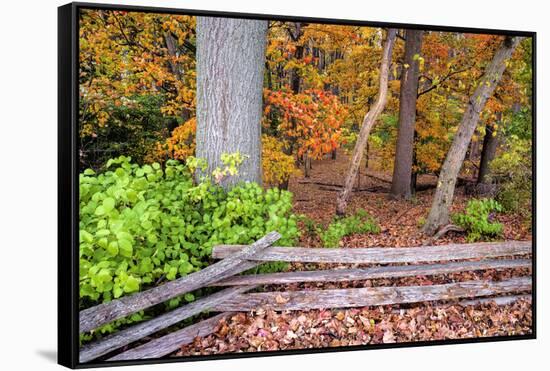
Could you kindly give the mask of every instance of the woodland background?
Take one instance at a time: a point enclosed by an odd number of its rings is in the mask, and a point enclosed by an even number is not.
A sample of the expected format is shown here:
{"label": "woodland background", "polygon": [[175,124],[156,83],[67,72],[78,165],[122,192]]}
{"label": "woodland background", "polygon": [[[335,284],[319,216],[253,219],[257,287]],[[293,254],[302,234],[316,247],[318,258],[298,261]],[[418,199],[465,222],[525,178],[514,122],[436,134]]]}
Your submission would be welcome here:
{"label": "woodland background", "polygon": [[[7,294],[28,303],[27,290],[21,290],[22,286],[37,292],[34,301],[41,302],[44,317],[53,318],[55,314],[54,294],[55,288],[55,219],[51,217],[56,209],[55,198],[47,196],[55,193],[55,129],[55,94],[48,94],[33,103],[41,118],[30,123],[35,135],[28,137],[28,142],[33,151],[20,151],[20,142],[11,140],[20,129],[13,125],[4,127],[2,151],[7,154],[19,153],[21,161],[7,162],[6,172],[20,175],[19,182],[3,183],[3,191],[22,196],[33,206],[33,212],[21,207],[19,197],[8,197],[6,210],[11,215],[9,228],[13,233],[7,236],[9,244],[20,244],[20,236],[27,236],[26,249],[14,249],[7,251],[10,261],[23,261],[29,248],[35,252],[37,258],[30,261],[30,268],[35,274],[20,277],[19,286],[7,286]],[[462,26],[526,29],[538,30],[540,40],[548,33],[547,23],[536,9],[536,3],[526,3],[521,8],[514,2],[502,4],[502,11],[496,17],[487,17],[496,4],[471,2],[470,6],[458,7],[451,12],[437,7],[437,3],[421,2],[422,12],[416,12],[418,3],[398,2],[391,8],[381,7],[368,9],[359,4],[351,3],[338,7],[328,4],[317,4],[313,12],[310,4],[280,1],[277,5],[236,2],[230,4],[209,2],[189,3],[189,7],[261,12],[364,19],[379,19],[410,22],[410,14],[415,14],[415,23],[435,23]],[[3,59],[2,70],[21,71],[6,75],[7,81],[12,88],[9,93],[6,120],[18,122],[28,107],[28,101],[13,98],[27,96],[29,84],[21,84],[21,78],[36,66],[35,58],[37,51],[42,55],[41,66],[50,71],[55,70],[55,2],[34,2],[23,4],[8,4],[2,34],[6,47],[19,53],[22,58]],[[544,345],[546,324],[541,320],[539,330],[540,341],[496,343],[445,347],[429,347],[397,350],[402,356],[391,361],[410,368],[434,369],[450,357],[456,356],[457,361],[447,365],[451,369],[460,369],[471,362],[492,367],[497,365],[503,369],[514,369],[518,367],[529,367],[541,357]],[[7,330],[14,335],[12,339],[14,345],[5,362],[15,369],[32,364],[47,369],[55,367],[51,358],[55,356],[55,321],[38,321],[36,334],[30,339],[18,329],[20,321],[9,321]],[[387,354],[396,350],[372,352],[359,352],[273,358],[267,365],[264,358],[220,362],[237,363],[241,368],[252,369],[259,367],[291,367],[302,361],[327,369],[343,362],[361,362],[367,354],[372,365],[387,366]],[[9,29],[19,20],[9,14],[23,14],[31,6],[37,11],[28,15],[29,27],[21,29],[19,36],[30,38],[40,33],[43,41],[31,49],[22,46],[19,38],[10,37]],[[34,306],[11,306],[3,308],[3,314],[23,320],[34,315]],[[32,78],[42,86],[55,86],[55,74],[32,74]],[[21,171],[20,162],[33,163],[36,159],[39,150],[41,166],[31,172]],[[514,352],[518,357],[506,358],[485,356],[493,350]],[[544,64],[548,56],[543,43],[538,45],[538,66]],[[18,276],[19,267],[12,264],[2,273],[4,278]],[[539,173],[543,172],[547,151],[539,145]],[[539,73],[538,98],[543,101],[545,93],[543,75]],[[190,364],[157,366],[165,369],[197,366]],[[545,117],[545,107],[538,105],[539,124]],[[544,193],[539,193],[539,207],[544,207],[547,200]],[[545,297],[541,291],[539,298],[539,311],[545,307]],[[159,5],[179,7],[179,2],[161,1]],[[219,365],[220,361],[200,364],[206,369]],[[546,239],[544,229],[538,229],[539,243]],[[42,180],[41,189],[37,191],[34,180],[38,177]],[[539,269],[539,283],[545,281],[546,273]],[[27,234],[29,222],[35,226],[35,233]],[[539,125],[539,137],[545,136],[546,128]],[[539,250],[538,261],[544,260],[544,250]],[[542,176],[539,180],[539,189],[545,184]],[[22,78],[30,82],[31,76]],[[37,276],[43,277],[38,281],[33,278]],[[45,248],[36,249],[39,244]]]}
{"label": "woodland background", "polygon": [[[316,247],[411,246],[439,243],[531,239],[532,179],[532,39],[510,36],[346,26],[298,22],[229,19],[104,10],[83,10],[80,15],[79,99],[80,129],[80,309],[84,309],[196,272],[211,263],[211,248],[218,244],[249,244],[273,229],[283,234],[279,245]],[[235,316],[215,334],[182,349],[177,355],[319,347],[530,333],[531,325],[530,301],[503,306],[484,306],[458,317],[459,308],[446,308],[447,314],[434,320],[430,304],[410,309],[411,315],[374,320],[375,312],[360,312],[370,320],[360,332],[348,330],[345,324],[364,318],[355,310],[325,313],[332,321],[320,331],[328,335],[302,342],[283,330],[272,336],[255,335],[265,321],[254,314]],[[101,337],[210,293],[201,289],[81,335],[82,344]],[[509,274],[491,270],[480,273],[406,279],[407,284],[428,284],[481,277],[500,280]],[[287,328],[282,323],[316,323],[323,310],[269,317],[272,328]],[[259,266],[255,273],[313,269],[310,265],[276,263]],[[398,284],[401,280],[374,280],[360,285]],[[531,275],[530,269],[514,269],[516,275]]]}

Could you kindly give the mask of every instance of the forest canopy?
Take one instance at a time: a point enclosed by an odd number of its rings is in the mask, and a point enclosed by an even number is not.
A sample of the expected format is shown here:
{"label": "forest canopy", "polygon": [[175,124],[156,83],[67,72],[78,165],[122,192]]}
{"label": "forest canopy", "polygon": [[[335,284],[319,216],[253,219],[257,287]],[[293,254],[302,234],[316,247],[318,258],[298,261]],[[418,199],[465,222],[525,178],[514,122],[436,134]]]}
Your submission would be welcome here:
{"label": "forest canopy", "polygon": [[[196,96],[196,52],[195,17],[133,12],[101,11],[83,11],[80,32],[80,127],[82,168],[100,168],[108,158],[129,154],[139,164],[175,158],[181,160],[194,153]],[[264,101],[262,131],[265,135],[284,138],[284,155],[294,155],[300,164],[306,156],[318,159],[341,147],[352,148],[362,119],[374,101],[378,92],[378,68],[384,32],[378,28],[271,21],[269,25],[264,74]],[[504,36],[427,31],[423,35],[421,51],[413,57],[419,64],[413,170],[415,174],[438,173],[463,113],[465,104]],[[477,173],[475,159],[479,156],[487,130],[506,139],[529,141],[531,137],[531,39],[525,39],[508,62],[504,76],[481,114],[463,169],[466,174]],[[400,77],[409,65],[403,61],[404,41],[399,36],[394,47],[390,70],[388,103],[369,140],[372,166],[386,171],[392,168],[398,129]],[[281,154],[274,156],[286,162]],[[283,165],[287,174],[293,173]]]}

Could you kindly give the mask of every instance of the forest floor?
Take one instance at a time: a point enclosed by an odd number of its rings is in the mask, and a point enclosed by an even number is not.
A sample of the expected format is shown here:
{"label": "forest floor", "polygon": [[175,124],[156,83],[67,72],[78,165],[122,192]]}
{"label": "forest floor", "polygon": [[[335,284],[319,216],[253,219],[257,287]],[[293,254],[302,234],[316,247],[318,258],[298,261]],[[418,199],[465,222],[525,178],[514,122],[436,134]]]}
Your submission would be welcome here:
{"label": "forest floor", "polygon": [[[429,302],[407,305],[321,310],[276,312],[262,308],[253,312],[235,314],[220,322],[216,331],[209,336],[197,337],[193,343],[184,346],[172,356],[206,355],[233,352],[247,352],[404,342],[528,334],[532,331],[531,300],[522,299],[506,305],[498,305],[493,302],[466,305],[455,302]],[[357,188],[349,204],[349,213],[362,208],[378,220],[382,231],[377,234],[360,234],[344,237],[340,248],[367,247],[399,247],[432,244],[466,243],[464,234],[451,232],[435,242],[420,231],[421,220],[427,216],[433,194],[433,188],[417,193],[413,201],[392,200],[387,197],[392,174],[367,169],[363,165]],[[312,162],[311,177],[296,176],[291,179],[289,189],[294,195],[294,211],[327,226],[335,215],[335,203],[339,188],[343,182],[349,161],[348,157],[341,151],[336,160],[326,159]],[[270,291],[383,286],[397,286],[439,284],[479,279],[498,281],[512,277],[531,276],[531,269],[519,269],[474,271],[441,275],[331,283],[314,283],[268,286]],[[528,222],[518,215],[500,213],[494,217],[504,225],[503,240],[531,240],[531,234]],[[306,232],[303,227],[299,246],[320,247],[320,240],[315,234]],[[461,188],[457,188],[453,209],[454,213],[464,208],[469,198]],[[331,268],[344,265],[319,265],[293,263],[289,269],[294,270]],[[423,188],[438,181],[434,176],[420,176],[418,184]]]}

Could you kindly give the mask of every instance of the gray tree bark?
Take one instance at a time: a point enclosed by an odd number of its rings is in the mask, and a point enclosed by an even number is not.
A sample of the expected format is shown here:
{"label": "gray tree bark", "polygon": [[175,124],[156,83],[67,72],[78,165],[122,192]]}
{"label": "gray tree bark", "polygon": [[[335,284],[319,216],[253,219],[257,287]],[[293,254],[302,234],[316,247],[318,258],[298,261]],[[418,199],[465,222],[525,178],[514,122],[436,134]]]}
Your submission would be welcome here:
{"label": "gray tree bark", "polygon": [[450,209],[452,203],[457,177],[465,157],[470,141],[478,123],[480,114],[501,78],[506,67],[506,63],[521,40],[521,37],[506,37],[499,49],[495,53],[493,59],[487,67],[484,75],[480,80],[475,92],[470,98],[464,115],[448,152],[440,173],[436,190],[429,215],[423,229],[426,234],[432,235],[442,226],[448,224]]}
{"label": "gray tree bark", "polygon": [[410,199],[412,195],[411,190],[414,136],[416,117],[416,106],[418,90],[419,59],[414,56],[419,54],[421,50],[423,31],[419,30],[406,30],[405,54],[404,63],[406,65],[402,73],[401,80],[399,104],[399,123],[391,191],[390,189],[390,195],[395,198],[401,198]]}
{"label": "gray tree bark", "polygon": [[261,131],[262,97],[267,29],[267,21],[248,20],[212,17],[197,17],[197,157],[206,160],[208,165],[207,175],[217,168],[223,169],[224,165],[221,160],[221,155],[225,153],[229,154],[238,152],[245,157],[236,176],[225,177],[220,183],[224,188],[228,188],[242,181],[249,181],[261,184]]}
{"label": "gray tree bark", "polygon": [[357,140],[342,191],[338,194],[336,212],[339,215],[344,215],[347,207],[348,200],[352,191],[353,185],[357,176],[361,160],[363,156],[370,132],[380,114],[383,110],[387,101],[388,83],[388,74],[394,42],[396,37],[397,29],[389,29],[387,33],[387,37],[384,44],[380,69],[379,86],[379,91],[377,100],[365,116]]}

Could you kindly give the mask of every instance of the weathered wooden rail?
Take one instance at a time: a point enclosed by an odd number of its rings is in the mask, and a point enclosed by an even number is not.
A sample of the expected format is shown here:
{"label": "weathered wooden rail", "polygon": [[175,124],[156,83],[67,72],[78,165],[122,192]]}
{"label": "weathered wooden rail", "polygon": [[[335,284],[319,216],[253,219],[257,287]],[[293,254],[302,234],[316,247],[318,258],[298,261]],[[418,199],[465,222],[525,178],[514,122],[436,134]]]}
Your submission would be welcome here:
{"label": "weathered wooden rail", "polygon": [[[499,304],[508,304],[519,298],[529,298],[532,284],[530,277],[516,277],[501,281],[478,280],[425,286],[394,286],[276,292],[248,292],[259,286],[307,282],[337,282],[417,276],[427,276],[493,269],[500,270],[532,267],[532,261],[524,256],[532,253],[531,241],[517,241],[396,248],[372,248],[326,249],[294,247],[271,247],[281,236],[273,231],[250,246],[229,245],[215,246],[212,257],[222,260],[200,271],[148,290],[87,309],[80,312],[80,332],[87,332],[112,321],[153,306],[202,287],[227,287],[222,290],[152,319],[138,324],[81,347],[80,362],[87,362],[102,357],[111,360],[126,360],[162,357],[193,341],[195,337],[208,335],[216,329],[220,320],[237,312],[266,307],[279,311],[393,305],[433,301],[458,301],[466,305],[494,300]],[[352,264],[370,265],[364,268],[349,268],[250,275],[237,275],[267,261]],[[134,343],[204,311],[222,312],[202,321],[133,347]]]}

